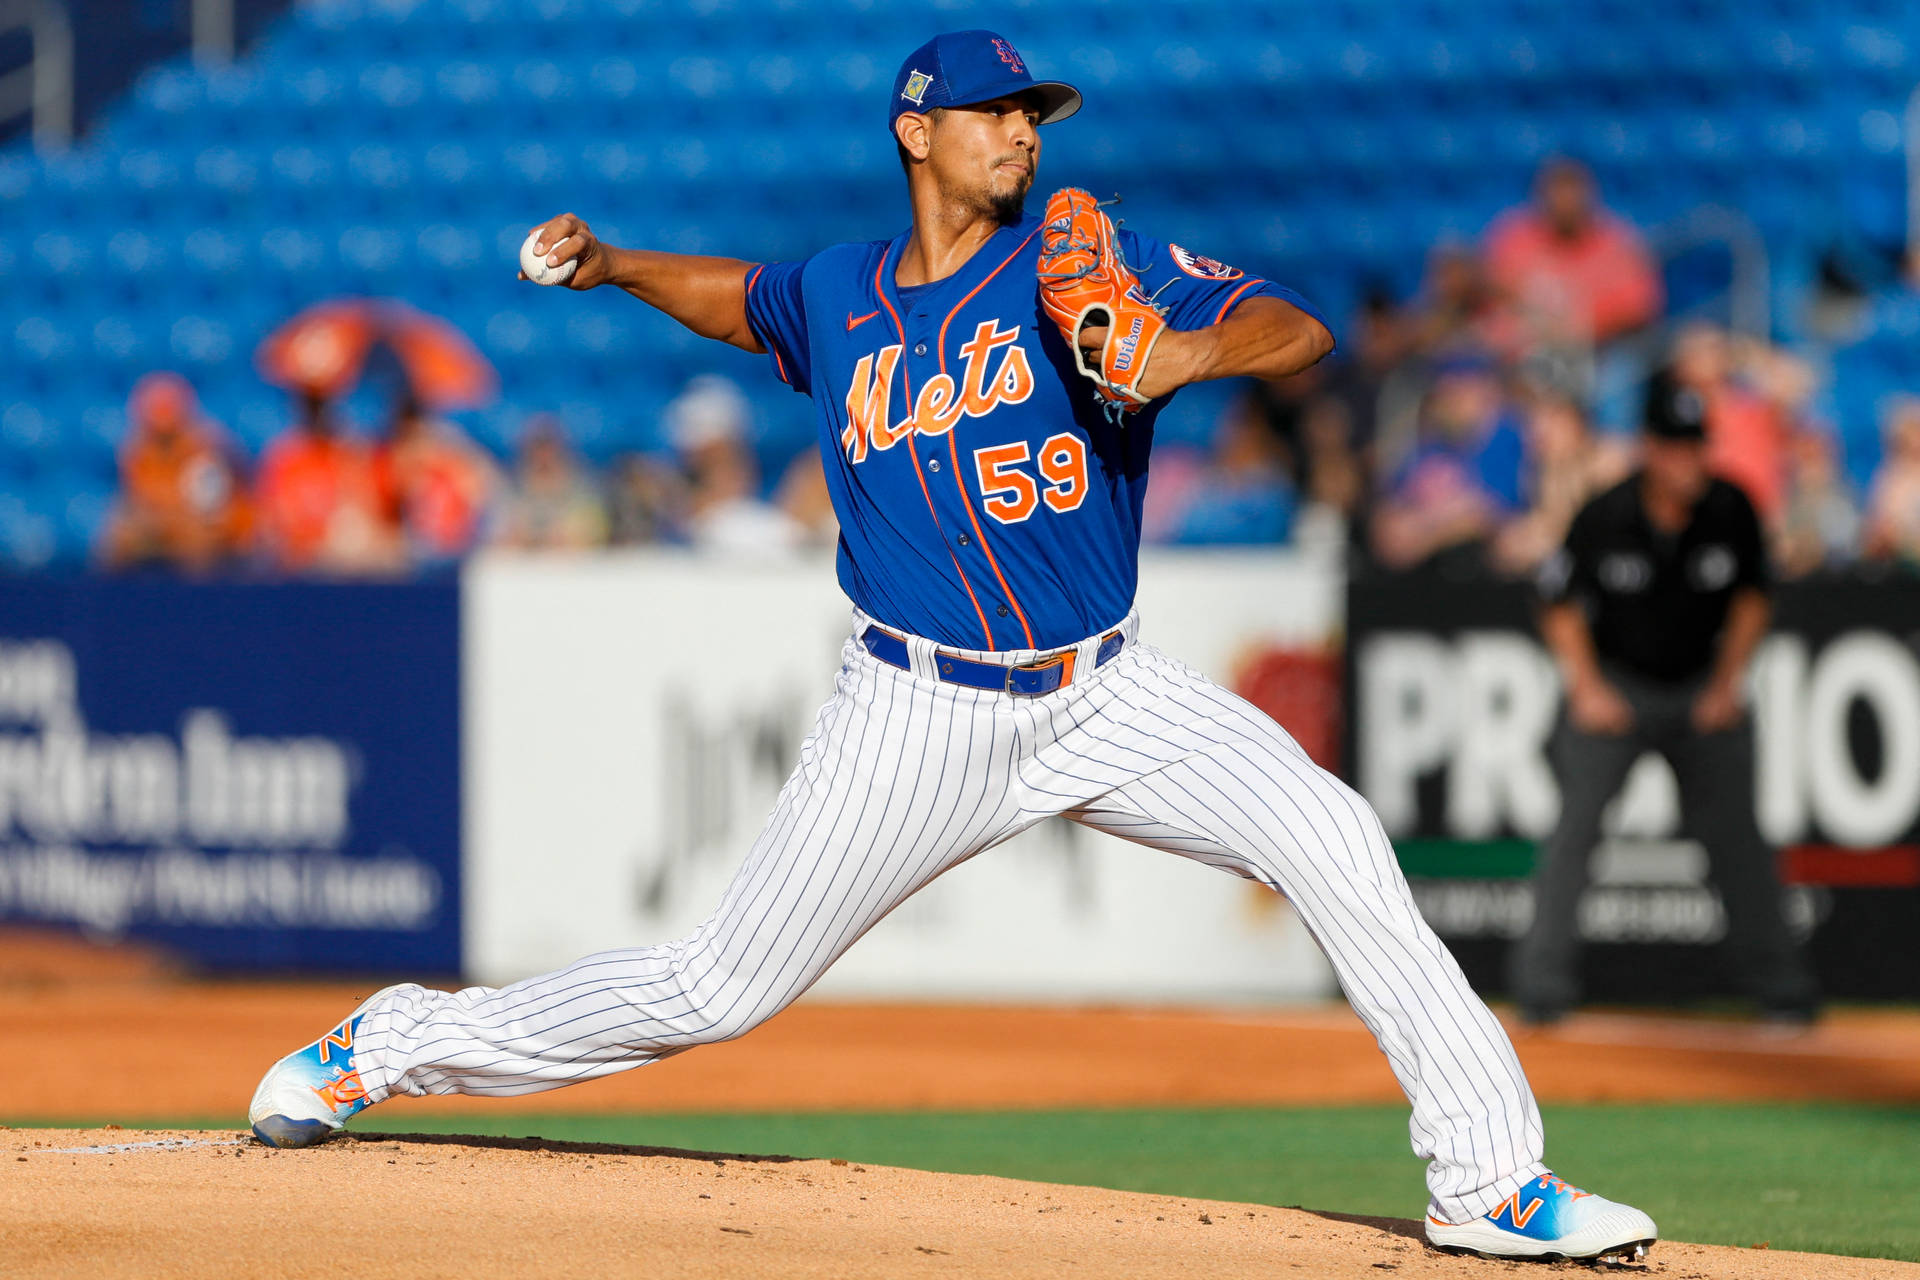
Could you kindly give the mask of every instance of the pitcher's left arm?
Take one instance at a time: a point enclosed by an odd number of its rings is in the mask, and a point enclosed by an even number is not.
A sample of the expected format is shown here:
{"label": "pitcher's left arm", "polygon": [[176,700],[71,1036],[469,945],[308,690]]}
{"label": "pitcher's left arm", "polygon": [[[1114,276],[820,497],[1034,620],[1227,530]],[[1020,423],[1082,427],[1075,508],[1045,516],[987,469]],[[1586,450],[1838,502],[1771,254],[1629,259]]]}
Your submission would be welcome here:
{"label": "pitcher's left arm", "polygon": [[1219,378],[1246,376],[1274,379],[1300,372],[1326,356],[1334,347],[1333,336],[1319,320],[1282,299],[1262,296],[1243,299],[1226,319],[1197,331],[1169,330],[1161,336],[1138,385],[1142,394],[1155,399],[1192,383]]}
{"label": "pitcher's left arm", "polygon": [[1043,220],[1037,270],[1041,306],[1078,354],[1077,367],[1111,408],[1130,414],[1192,382],[1232,376],[1283,377],[1311,366],[1335,347],[1331,331],[1298,294],[1172,244],[1118,231],[1097,200],[1081,188],[1063,188],[1050,198]]}

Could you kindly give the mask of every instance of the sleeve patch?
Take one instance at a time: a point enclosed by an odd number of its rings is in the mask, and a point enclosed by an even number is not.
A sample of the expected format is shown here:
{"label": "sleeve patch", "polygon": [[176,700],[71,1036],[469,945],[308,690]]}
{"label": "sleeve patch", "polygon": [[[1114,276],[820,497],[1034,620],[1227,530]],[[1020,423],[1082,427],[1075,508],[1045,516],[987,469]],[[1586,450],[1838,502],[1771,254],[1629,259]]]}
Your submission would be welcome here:
{"label": "sleeve patch", "polygon": [[1215,259],[1195,254],[1176,244],[1169,244],[1168,249],[1175,262],[1188,275],[1199,279],[1215,281],[1230,281],[1243,277],[1243,272]]}

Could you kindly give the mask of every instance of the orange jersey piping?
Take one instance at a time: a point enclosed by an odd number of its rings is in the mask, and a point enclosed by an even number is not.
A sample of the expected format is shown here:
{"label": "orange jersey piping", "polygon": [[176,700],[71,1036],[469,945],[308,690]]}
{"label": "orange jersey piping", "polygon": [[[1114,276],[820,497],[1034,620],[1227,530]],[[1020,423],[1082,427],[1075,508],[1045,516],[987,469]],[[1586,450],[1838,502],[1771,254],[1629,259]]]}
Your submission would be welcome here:
{"label": "orange jersey piping", "polygon": [[[1036,648],[1030,625],[1022,607],[1007,583],[975,512],[963,479],[955,441],[959,425],[957,421],[947,434],[955,481],[975,532],[994,572],[996,578],[1021,624],[1027,648]],[[940,371],[945,374],[945,336],[952,319],[1007,265],[1013,261],[1039,231],[1037,227],[1008,257],[983,279],[951,310],[940,328],[938,342]]]}
{"label": "orange jersey piping", "polygon": [[[990,625],[965,573],[951,547],[946,544],[943,529],[920,465],[914,434],[910,430],[907,440],[916,475],[933,519],[954,567],[975,610],[986,637],[989,651],[997,648]],[[874,276],[874,291],[894,323],[904,351],[905,344],[904,326],[882,287],[881,275],[888,255],[884,251]],[[907,364],[902,360],[900,371],[907,404],[911,407],[913,400]]]}
{"label": "orange jersey piping", "polygon": [[1241,297],[1254,287],[1265,282],[1259,279],[1250,279],[1231,295],[1227,299],[1216,316],[1215,324],[1221,323]]}

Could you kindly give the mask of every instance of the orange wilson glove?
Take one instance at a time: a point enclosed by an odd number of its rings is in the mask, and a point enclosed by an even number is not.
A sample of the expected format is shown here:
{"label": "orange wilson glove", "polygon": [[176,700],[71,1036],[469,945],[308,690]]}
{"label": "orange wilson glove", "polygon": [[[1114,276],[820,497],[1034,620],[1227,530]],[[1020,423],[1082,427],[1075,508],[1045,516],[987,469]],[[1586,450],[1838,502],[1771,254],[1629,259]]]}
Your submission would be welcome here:
{"label": "orange wilson glove", "polygon": [[[1087,191],[1068,187],[1055,193],[1046,206],[1037,268],[1041,305],[1061,330],[1076,357],[1076,367],[1095,384],[1104,400],[1126,412],[1135,412],[1149,401],[1137,389],[1156,341],[1168,326],[1161,309],[1155,306],[1125,262],[1112,223]],[[1087,327],[1104,325],[1108,331],[1098,352],[1083,348],[1080,335]]]}

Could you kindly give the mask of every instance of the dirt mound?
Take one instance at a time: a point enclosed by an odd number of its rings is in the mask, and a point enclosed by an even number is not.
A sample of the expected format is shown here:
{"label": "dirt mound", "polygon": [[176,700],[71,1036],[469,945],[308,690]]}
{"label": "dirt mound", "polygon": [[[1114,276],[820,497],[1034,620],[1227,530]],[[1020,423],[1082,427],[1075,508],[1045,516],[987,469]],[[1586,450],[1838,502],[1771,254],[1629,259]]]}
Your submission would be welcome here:
{"label": "dirt mound", "polygon": [[[1413,1222],[808,1160],[515,1139],[363,1134],[305,1152],[272,1152],[233,1132],[0,1130],[0,1168],[7,1172],[0,1218],[7,1276],[261,1276],[457,1277],[579,1274],[600,1277],[1023,1277],[1104,1276],[1197,1278],[1295,1274],[1314,1277],[1482,1277],[1555,1273],[1562,1269],[1450,1257],[1426,1249]],[[1920,1277],[1911,1264],[1662,1242],[1642,1274],[1681,1280]]]}

